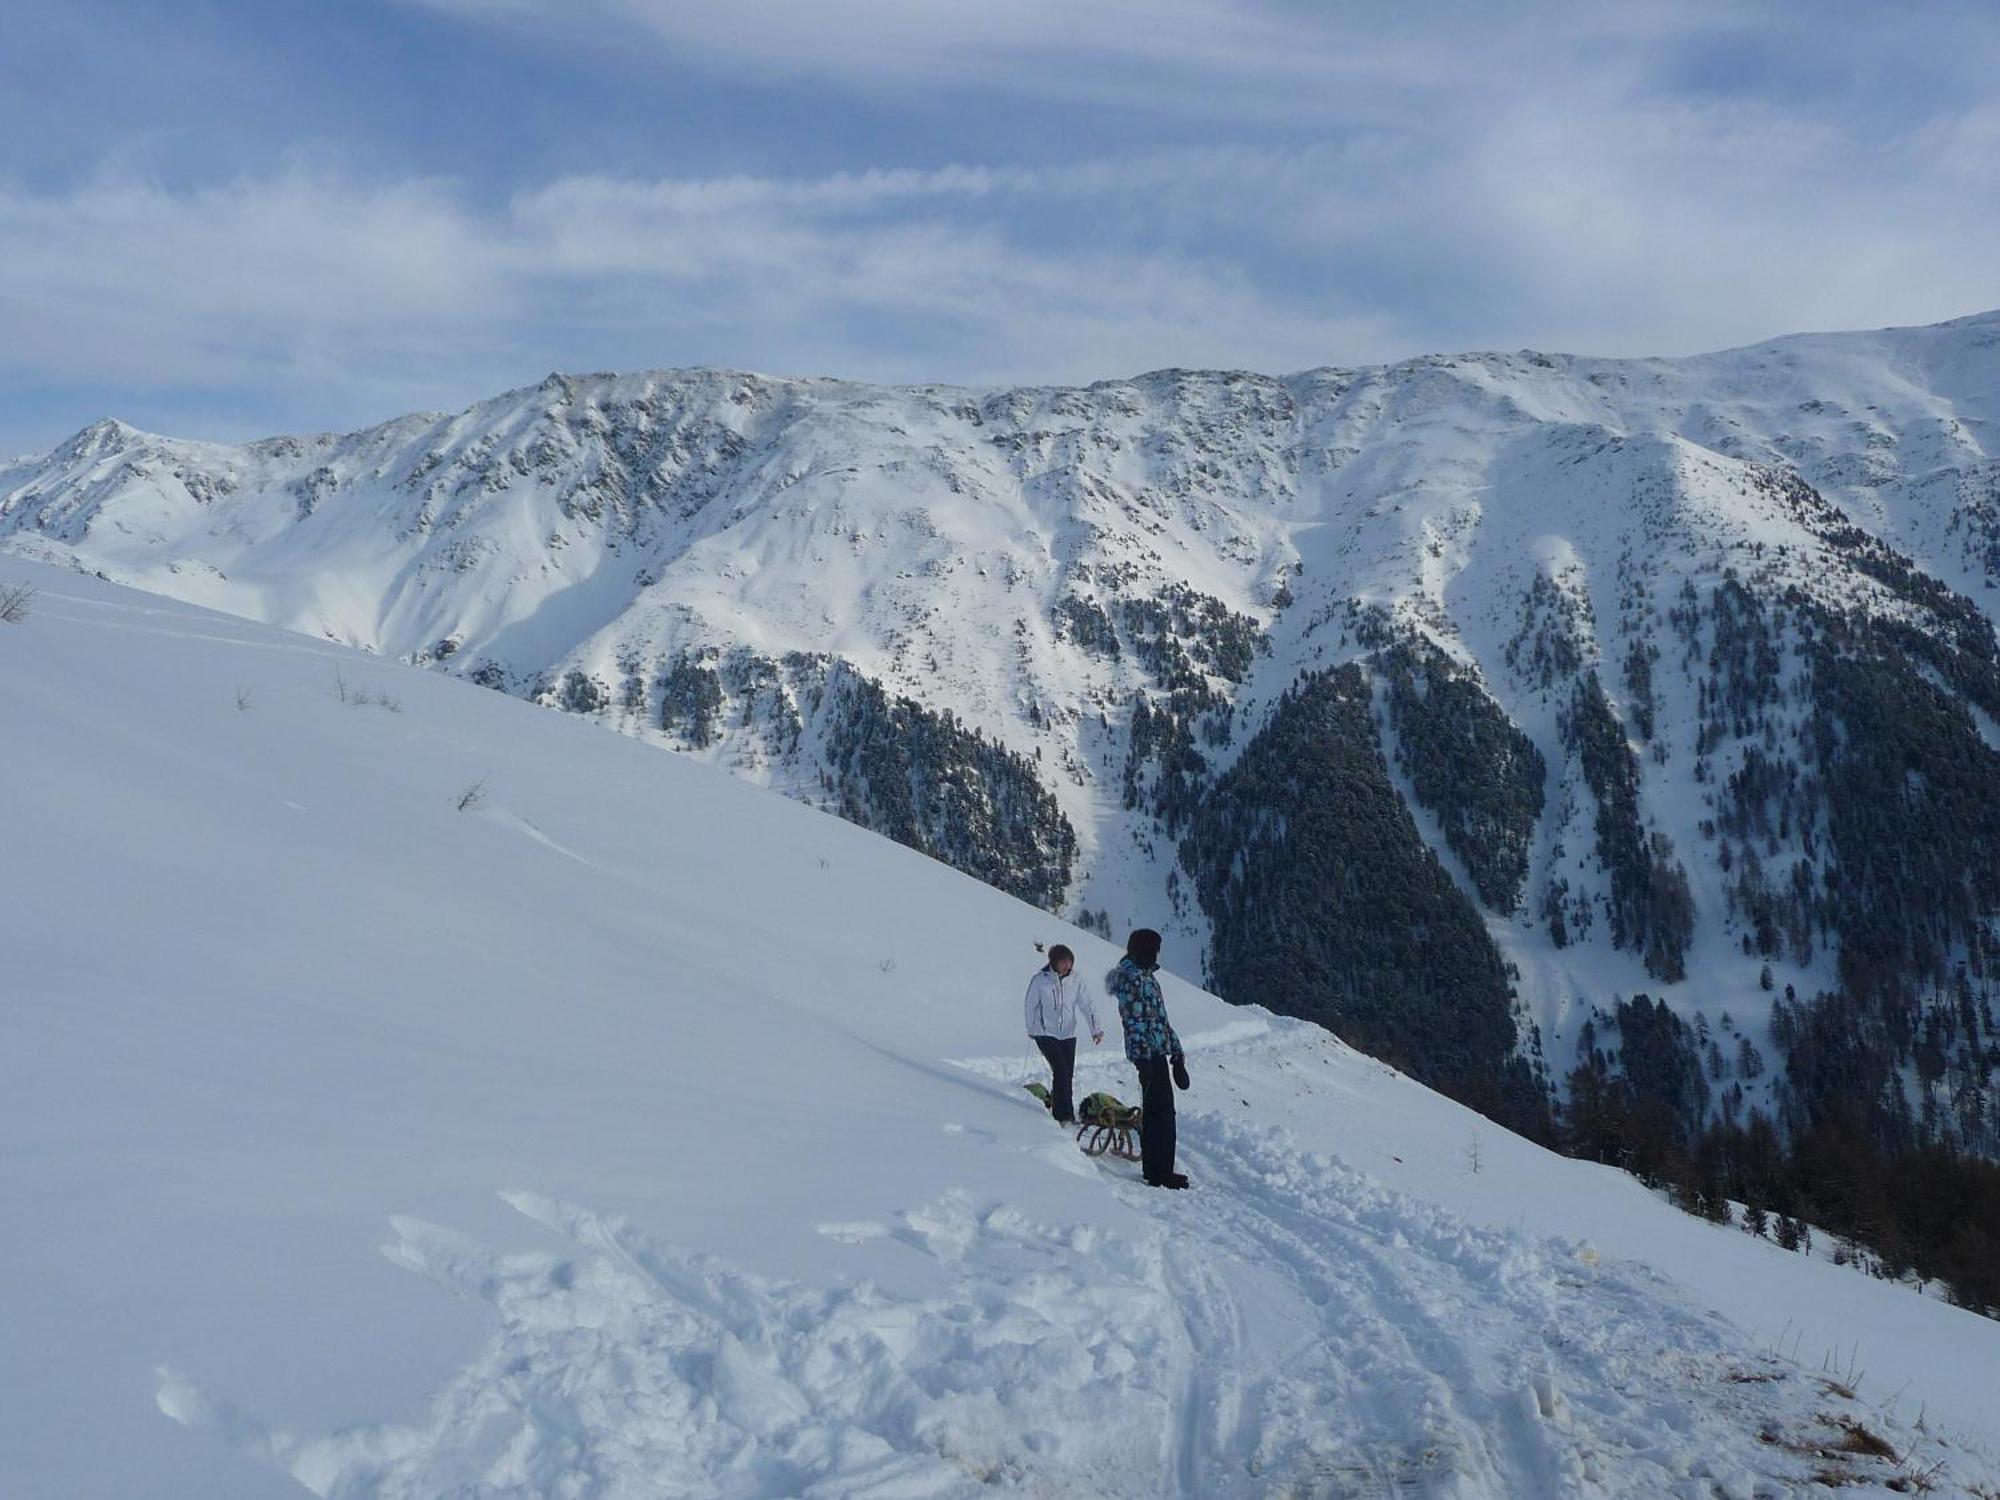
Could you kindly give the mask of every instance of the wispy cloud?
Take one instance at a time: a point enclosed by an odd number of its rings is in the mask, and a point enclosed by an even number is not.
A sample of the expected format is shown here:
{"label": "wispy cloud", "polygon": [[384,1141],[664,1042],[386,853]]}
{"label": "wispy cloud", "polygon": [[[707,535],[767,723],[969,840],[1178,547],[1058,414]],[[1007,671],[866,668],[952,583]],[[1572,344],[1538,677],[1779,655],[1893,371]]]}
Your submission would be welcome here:
{"label": "wispy cloud", "polygon": [[[0,380],[53,379],[148,388],[272,386],[323,397],[330,421],[353,410],[356,398],[421,400],[428,391],[460,399],[547,367],[717,362],[896,379],[1079,379],[1183,360],[1300,365],[1389,345],[1387,323],[1291,300],[1230,262],[1120,241],[1050,247],[1009,225],[1136,190],[1107,165],[1060,172],[961,170],[843,174],[808,181],[559,179],[487,209],[445,181],[364,182],[309,169],[178,192],[153,184],[101,180],[58,195],[0,192]],[[1165,165],[1151,163],[1133,181],[1156,182]]]}
{"label": "wispy cloud", "polygon": [[1490,96],[1549,64],[1584,55],[1600,70],[1642,66],[1639,49],[1694,32],[1746,30],[1742,9],[1708,0],[1630,0],[1618,6],[1559,0],[1529,6],[1420,0],[1397,6],[1319,4],[1309,0],[981,0],[739,0],[729,5],[688,5],[676,0],[408,0],[412,4],[586,48],[638,36],[672,55],[739,72],[839,80],[854,86],[936,92],[983,86],[1029,96],[1092,97],[1158,114],[1235,113],[1386,123],[1433,116],[1440,102]]}
{"label": "wispy cloud", "polygon": [[[1450,348],[1533,345],[1603,353],[1686,352],[1803,328],[1925,321],[2000,304],[1991,253],[2000,225],[2000,23],[1984,8],[1939,5],[1917,22],[1833,3],[1796,34],[1797,7],[1699,4],[1348,7],[1211,0],[1106,0],[1101,4],[775,0],[705,7],[636,0],[408,0],[487,34],[532,33],[533,49],[616,49],[604,87],[617,88],[639,57],[852,92],[910,148],[901,161],[832,141],[833,170],[676,171],[494,167],[431,176],[322,146],[277,168],[0,185],[0,387],[104,393],[128,416],[208,407],[217,422],[342,423],[470,399],[550,369],[713,363],[884,379],[1081,380],[1173,363],[1292,369]],[[992,118],[979,150],[947,165],[922,144],[976,96]],[[1130,116],[1145,119],[1104,146],[1064,128]],[[0,448],[60,435],[16,423]]]}

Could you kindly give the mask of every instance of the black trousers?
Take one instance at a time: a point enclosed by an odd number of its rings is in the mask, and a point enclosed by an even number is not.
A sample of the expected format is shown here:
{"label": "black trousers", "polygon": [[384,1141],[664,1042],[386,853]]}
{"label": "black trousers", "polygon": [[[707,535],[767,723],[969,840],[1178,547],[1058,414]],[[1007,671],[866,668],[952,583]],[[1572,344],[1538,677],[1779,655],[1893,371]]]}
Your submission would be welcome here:
{"label": "black trousers", "polygon": [[1073,1081],[1076,1041],[1074,1037],[1060,1039],[1048,1036],[1035,1036],[1033,1040],[1050,1066],[1052,1073],[1052,1114],[1058,1122],[1067,1124],[1074,1122]]}
{"label": "black trousers", "polygon": [[1143,1177],[1150,1182],[1158,1182],[1173,1173],[1176,1147],[1175,1092],[1168,1058],[1163,1056],[1135,1061],[1141,1089],[1141,1160]]}

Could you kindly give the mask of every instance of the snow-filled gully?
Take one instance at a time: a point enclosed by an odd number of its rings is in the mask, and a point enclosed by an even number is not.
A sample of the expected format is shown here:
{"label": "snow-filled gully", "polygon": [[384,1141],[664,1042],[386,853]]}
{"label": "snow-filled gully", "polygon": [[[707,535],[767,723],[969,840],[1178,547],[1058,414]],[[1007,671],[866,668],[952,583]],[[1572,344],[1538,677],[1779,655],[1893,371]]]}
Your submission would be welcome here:
{"label": "snow-filled gully", "polygon": [[[1743,1339],[1649,1271],[1524,1233],[1481,1230],[1292,1142],[1286,1132],[1196,1111],[1182,1117],[1182,1157],[1197,1186],[1183,1195],[1149,1191],[1123,1162],[1096,1168],[1142,1224],[1130,1235],[1044,1222],[962,1191],[906,1210],[891,1224],[824,1224],[832,1241],[891,1238],[942,1274],[943,1295],[917,1296],[866,1281],[826,1288],[762,1277],[646,1237],[615,1218],[523,1191],[503,1195],[515,1210],[568,1242],[563,1252],[507,1253],[417,1220],[396,1220],[388,1258],[484,1308],[495,1328],[485,1350],[450,1381],[420,1425],[370,1427],[303,1439],[277,1434],[179,1374],[164,1373],[159,1402],[167,1414],[272,1460],[320,1496],[835,1496],[890,1500],[1010,1491],[1036,1495],[1369,1497],[1786,1496],[1825,1473],[1860,1493],[1892,1493],[1922,1467],[1964,1456]],[[982,1138],[981,1150],[1038,1152],[1057,1170],[1079,1170],[1053,1132],[1047,1142]],[[1883,1437],[1902,1461],[1868,1457],[1844,1423]],[[1003,1088],[1017,1063],[998,1058],[970,1065]],[[1230,1043],[1241,1067],[1262,1038]]]}

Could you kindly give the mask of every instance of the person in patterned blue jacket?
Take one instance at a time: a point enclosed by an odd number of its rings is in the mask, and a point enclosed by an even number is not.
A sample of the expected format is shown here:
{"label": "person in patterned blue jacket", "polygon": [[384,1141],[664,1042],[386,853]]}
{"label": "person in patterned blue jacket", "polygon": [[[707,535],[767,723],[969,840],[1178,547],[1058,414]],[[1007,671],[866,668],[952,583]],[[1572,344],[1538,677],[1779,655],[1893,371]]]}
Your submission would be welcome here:
{"label": "person in patterned blue jacket", "polygon": [[1129,935],[1126,954],[1106,977],[1106,989],[1116,1000],[1123,1030],[1126,1055],[1138,1071],[1141,1091],[1141,1158],[1143,1178],[1150,1185],[1176,1189],[1188,1186],[1187,1178],[1173,1169],[1176,1146],[1174,1087],[1187,1088],[1187,1075],[1181,1045],[1167,1015],[1157,975],[1162,938],[1158,931],[1138,928]]}

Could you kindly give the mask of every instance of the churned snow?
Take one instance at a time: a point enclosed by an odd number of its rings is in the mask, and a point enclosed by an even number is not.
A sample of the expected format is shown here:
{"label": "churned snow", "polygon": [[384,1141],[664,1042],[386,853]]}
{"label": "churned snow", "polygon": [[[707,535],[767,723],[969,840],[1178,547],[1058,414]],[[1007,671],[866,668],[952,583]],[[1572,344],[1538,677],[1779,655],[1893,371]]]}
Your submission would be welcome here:
{"label": "churned snow", "polygon": [[[1783,1496],[1835,1478],[1863,1494],[2000,1483],[1999,1324],[1677,1213],[1623,1175],[1548,1155],[1304,1025],[1167,982],[1194,1078],[1181,1121],[1189,1193],[1149,1191],[1128,1164],[1087,1160],[1017,1086],[1029,1073],[1017,1016],[1036,941],[1066,940],[1095,976],[1113,949],[935,863],[779,796],[497,693],[16,559],[0,559],[0,582],[38,588],[28,619],[0,627],[0,971],[6,998],[0,1080],[0,1490],[11,1496],[965,1496]],[[1080,1086],[1135,1093],[1114,1034],[1083,1059]]]}

